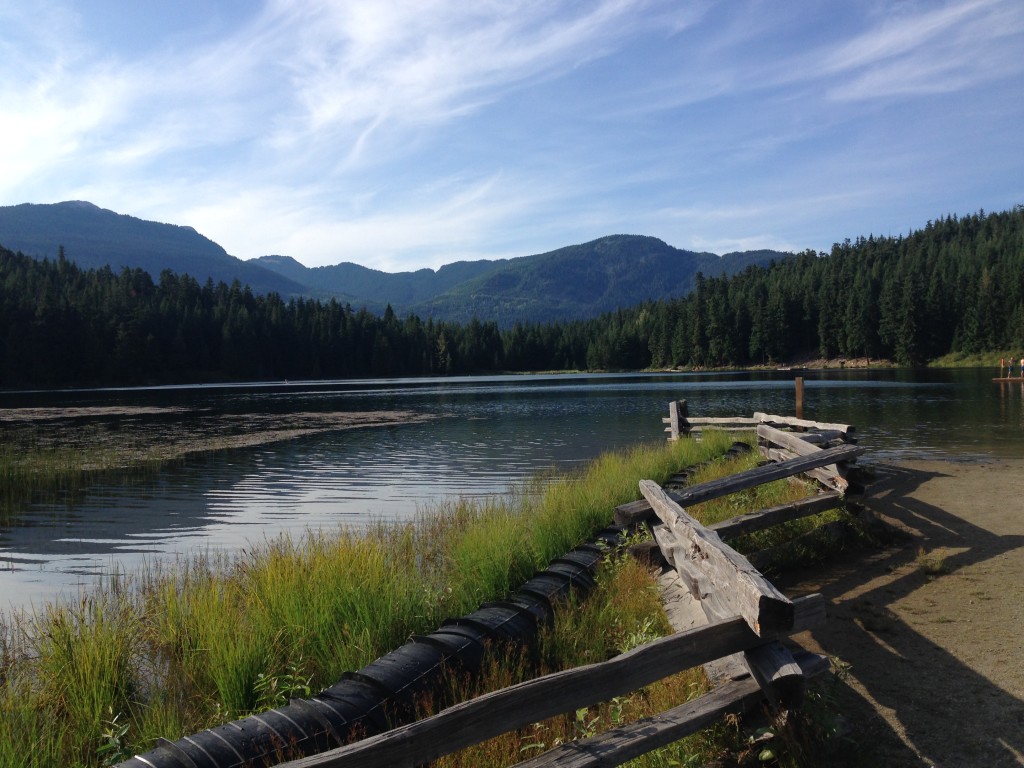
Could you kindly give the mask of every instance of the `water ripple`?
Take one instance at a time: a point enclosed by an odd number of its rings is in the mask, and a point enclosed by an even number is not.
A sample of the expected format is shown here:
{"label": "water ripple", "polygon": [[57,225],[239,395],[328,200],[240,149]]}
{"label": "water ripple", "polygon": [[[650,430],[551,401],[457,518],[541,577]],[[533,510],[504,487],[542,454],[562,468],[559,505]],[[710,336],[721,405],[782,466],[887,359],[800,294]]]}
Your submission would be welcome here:
{"label": "water ripple", "polygon": [[[450,497],[485,498],[551,468],[576,466],[609,449],[664,437],[661,421],[668,400],[686,397],[692,414],[722,416],[755,412],[792,413],[793,373],[751,375],[726,373],[521,377],[361,381],[130,390],[81,394],[91,404],[176,405],[239,414],[412,408],[439,417],[432,422],[322,434],[284,443],[197,457],[129,485],[100,484],[73,498],[42,501],[23,510],[14,524],[0,530],[0,585],[5,600],[18,607],[74,592],[100,574],[200,552],[233,552],[283,533],[363,524],[374,519],[402,520]],[[856,424],[860,441],[877,458],[1024,455],[1022,392],[992,388],[988,374],[830,371],[805,373],[805,405],[811,418]],[[74,405],[74,393],[53,393],[54,404]],[[168,428],[142,419],[133,429]],[[33,405],[47,405],[44,395],[34,394]]]}

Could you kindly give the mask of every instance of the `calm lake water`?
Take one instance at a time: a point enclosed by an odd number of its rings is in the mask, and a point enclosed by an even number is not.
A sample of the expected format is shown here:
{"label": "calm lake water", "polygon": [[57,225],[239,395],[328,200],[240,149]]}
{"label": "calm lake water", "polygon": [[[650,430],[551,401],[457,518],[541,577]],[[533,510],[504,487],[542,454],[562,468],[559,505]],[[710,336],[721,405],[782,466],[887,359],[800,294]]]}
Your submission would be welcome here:
{"label": "calm lake water", "polygon": [[[693,416],[751,415],[754,411],[793,414],[795,372],[759,373],[523,376],[351,381],[0,394],[0,408],[107,406],[181,406],[219,414],[407,410],[438,417],[425,423],[320,434],[288,442],[197,457],[128,483],[97,484],[71,498],[33,502],[0,530],[0,610],[38,605],[61,596],[73,596],[104,572],[135,570],[146,563],[208,551],[234,551],[283,533],[363,523],[371,518],[404,518],[447,497],[499,494],[516,482],[552,467],[567,468],[587,461],[606,450],[664,438],[662,420],[670,400],[686,398]],[[828,371],[799,371],[805,379],[805,418],[853,424],[871,459],[922,458],[977,459],[1024,456],[1024,386],[992,383],[993,370],[923,371]],[[155,425],[136,417],[126,429],[169,428],[166,415]]]}

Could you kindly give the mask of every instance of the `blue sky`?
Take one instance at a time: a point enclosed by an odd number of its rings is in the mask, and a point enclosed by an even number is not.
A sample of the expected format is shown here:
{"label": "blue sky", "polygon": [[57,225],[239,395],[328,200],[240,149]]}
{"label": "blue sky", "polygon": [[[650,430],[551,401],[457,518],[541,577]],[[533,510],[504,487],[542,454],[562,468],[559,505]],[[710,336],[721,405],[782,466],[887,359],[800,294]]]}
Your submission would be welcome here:
{"label": "blue sky", "polygon": [[136,217],[192,226],[240,258],[285,253],[310,266],[351,261],[390,272],[435,266],[459,260],[529,255],[615,233],[652,235],[680,248],[723,252],[760,248],[826,250],[846,237],[906,233],[941,215],[1007,209],[1024,202],[1024,4],[1020,0],[864,1],[500,0],[267,0],[87,0],[0,0],[0,205],[81,199]]}

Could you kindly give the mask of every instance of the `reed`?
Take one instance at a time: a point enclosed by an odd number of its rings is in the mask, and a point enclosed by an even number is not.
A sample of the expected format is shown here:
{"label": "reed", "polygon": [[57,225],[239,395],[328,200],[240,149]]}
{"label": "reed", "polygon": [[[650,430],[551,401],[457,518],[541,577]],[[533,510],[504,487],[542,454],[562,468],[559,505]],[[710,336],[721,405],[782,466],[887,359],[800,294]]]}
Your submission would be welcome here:
{"label": "reed", "polygon": [[[31,615],[19,614],[3,628],[0,711],[13,713],[0,728],[0,755],[36,752],[51,756],[46,764],[97,766],[152,747],[154,737],[176,738],[327,685],[404,642],[411,633],[432,631],[445,617],[470,611],[484,600],[500,598],[555,558],[610,522],[614,505],[637,498],[639,478],[663,481],[678,469],[722,453],[732,439],[709,433],[700,444],[688,440],[650,445],[602,457],[588,467],[561,477],[547,477],[487,501],[454,500],[406,522],[277,538],[233,556],[203,555],[115,580],[75,603],[54,605]],[[590,617],[578,625],[564,625],[548,642],[548,665],[560,658],[591,660],[622,648],[654,627],[634,614],[631,598],[620,595],[599,619],[611,629],[599,638]]]}
{"label": "reed", "polygon": [[68,759],[68,727],[58,720],[51,720],[44,729],[38,722],[43,714],[38,709],[35,698],[28,694],[22,685],[6,683],[0,688],[0,711],[4,712],[0,720],[0,766],[22,766],[26,768],[50,768],[56,765],[82,765],[80,761]]}

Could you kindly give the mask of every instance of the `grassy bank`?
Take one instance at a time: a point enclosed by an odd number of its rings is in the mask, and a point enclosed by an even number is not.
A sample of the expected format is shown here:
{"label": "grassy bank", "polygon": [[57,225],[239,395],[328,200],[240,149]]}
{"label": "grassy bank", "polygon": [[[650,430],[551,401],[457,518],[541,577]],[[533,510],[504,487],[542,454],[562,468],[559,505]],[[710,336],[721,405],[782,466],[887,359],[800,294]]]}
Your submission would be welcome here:
{"label": "grassy bank", "polygon": [[[577,474],[537,482],[498,499],[446,503],[410,522],[273,540],[232,557],[198,557],[171,567],[110,578],[104,587],[78,600],[15,617],[0,629],[0,765],[103,765],[152,748],[157,737],[174,738],[318,691],[404,642],[411,633],[430,632],[446,618],[472,611],[483,601],[502,597],[552,560],[609,523],[613,506],[636,498],[639,478],[663,481],[680,468],[720,455],[732,438],[708,433],[701,444],[687,440],[605,455]],[[564,611],[544,643],[545,670],[591,662],[666,631],[654,592],[641,569],[619,565],[602,578],[601,596],[580,612]],[[646,693],[537,728],[550,730],[514,735],[494,753],[526,753],[528,743],[545,743],[646,713],[642,705],[665,708],[660,700],[699,693],[699,677],[667,682],[666,694]],[[730,516],[747,504],[766,506],[805,491],[782,480],[700,514]],[[497,665],[489,685],[497,685],[521,672]],[[484,760],[473,765],[505,765]]]}
{"label": "grassy bank", "polygon": [[928,367],[943,368],[991,368],[996,372],[999,368],[1001,360],[1013,360],[1015,369],[1019,370],[1019,363],[1024,354],[1024,350],[1007,350],[1005,351],[994,351],[968,354],[964,353],[951,353],[935,359],[928,363]]}

